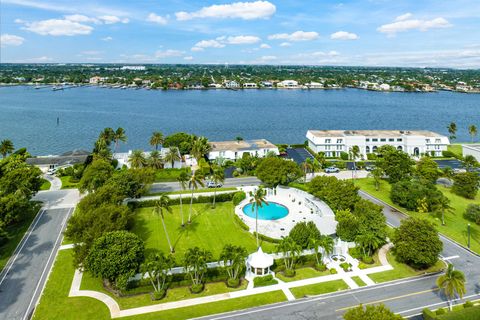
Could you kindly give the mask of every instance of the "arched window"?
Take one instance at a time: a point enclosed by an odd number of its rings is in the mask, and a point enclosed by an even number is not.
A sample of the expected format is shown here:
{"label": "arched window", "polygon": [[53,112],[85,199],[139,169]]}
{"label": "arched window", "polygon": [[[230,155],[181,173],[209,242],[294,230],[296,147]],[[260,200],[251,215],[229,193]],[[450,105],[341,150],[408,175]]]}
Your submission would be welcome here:
{"label": "arched window", "polygon": [[368,146],[366,146],[366,152],[367,154],[370,153],[370,147]]}
{"label": "arched window", "polygon": [[403,151],[403,147],[401,146],[399,146],[398,145],[397,150],[402,151]]}

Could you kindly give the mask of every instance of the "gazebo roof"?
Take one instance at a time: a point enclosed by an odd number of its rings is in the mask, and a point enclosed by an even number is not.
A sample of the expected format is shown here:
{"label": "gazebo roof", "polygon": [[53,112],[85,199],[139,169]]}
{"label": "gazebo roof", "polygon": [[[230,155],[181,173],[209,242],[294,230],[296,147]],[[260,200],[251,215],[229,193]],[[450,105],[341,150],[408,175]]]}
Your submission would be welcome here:
{"label": "gazebo roof", "polygon": [[262,248],[260,246],[258,250],[258,251],[253,253],[248,256],[247,261],[248,265],[254,268],[267,268],[273,265],[273,257],[263,252]]}

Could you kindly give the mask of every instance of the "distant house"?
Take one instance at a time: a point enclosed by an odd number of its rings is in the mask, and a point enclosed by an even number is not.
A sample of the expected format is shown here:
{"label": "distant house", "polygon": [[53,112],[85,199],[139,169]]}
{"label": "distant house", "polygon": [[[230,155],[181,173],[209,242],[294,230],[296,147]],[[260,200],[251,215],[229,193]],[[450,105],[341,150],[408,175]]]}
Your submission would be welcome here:
{"label": "distant house", "polygon": [[324,88],[324,84],[323,83],[315,82],[310,82],[305,84],[305,87],[309,89],[322,89]]}
{"label": "distant house", "polygon": [[104,77],[94,76],[89,79],[89,83],[92,84],[97,84],[102,83],[106,80],[105,79]]}
{"label": "distant house", "polygon": [[254,89],[258,88],[257,84],[256,83],[248,82],[250,83],[245,83],[243,84],[243,88],[249,88]]}
{"label": "distant house", "polygon": [[207,86],[210,88],[218,89],[222,88],[222,85],[220,84],[215,83],[211,83]]}
{"label": "distant house", "polygon": [[215,160],[218,158],[226,159],[230,160],[234,160],[242,158],[243,154],[248,153],[252,156],[264,157],[270,152],[272,152],[279,156],[279,151],[277,146],[270,142],[264,139],[257,139],[259,140],[231,141],[227,141],[209,142],[211,147],[211,151],[209,152],[208,157],[211,160]]}
{"label": "distant house", "polygon": [[84,163],[87,159],[91,152],[83,150],[73,150],[59,155],[39,156],[25,159],[28,164],[38,166],[43,172],[51,168],[58,168],[70,166],[79,163]]}
{"label": "distant house", "polygon": [[390,91],[391,87],[389,84],[383,83],[379,85],[379,89],[383,91]]}
{"label": "distant house", "polygon": [[464,82],[458,82],[455,88],[458,91],[467,92],[472,90],[472,87],[468,85]]}
{"label": "distant house", "polygon": [[273,87],[273,83],[269,81],[262,81],[261,84],[261,86],[267,88],[271,88]]}
{"label": "distant house", "polygon": [[131,65],[133,66],[123,66],[119,69],[124,70],[141,71],[146,70],[146,67],[144,66],[135,66]]}
{"label": "distant house", "polygon": [[224,87],[228,89],[236,89],[240,87],[240,85],[237,81],[233,80],[226,80],[223,84]]}
{"label": "distant house", "polygon": [[299,88],[298,82],[294,80],[284,80],[277,83],[277,88]]}

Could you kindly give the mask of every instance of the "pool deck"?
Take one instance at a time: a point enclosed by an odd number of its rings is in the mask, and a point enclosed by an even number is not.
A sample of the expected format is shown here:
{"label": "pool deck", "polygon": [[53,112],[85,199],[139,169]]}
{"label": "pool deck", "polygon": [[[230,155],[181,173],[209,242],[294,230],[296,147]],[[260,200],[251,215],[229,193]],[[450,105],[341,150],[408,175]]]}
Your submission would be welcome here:
{"label": "pool deck", "polygon": [[[296,223],[303,221],[313,221],[322,234],[330,235],[335,233],[337,223],[333,212],[324,202],[301,190],[292,188],[277,187],[275,192],[271,189],[267,189],[266,201],[278,203],[288,208],[289,213],[286,217],[276,220],[264,220],[258,219],[258,227],[259,233],[272,238],[279,238],[287,236]],[[243,211],[243,207],[250,202],[249,192],[255,190],[258,186],[250,186],[241,188],[247,193],[247,198],[243,201],[235,208],[235,212],[249,227],[252,233],[255,229],[255,219],[246,215]]]}

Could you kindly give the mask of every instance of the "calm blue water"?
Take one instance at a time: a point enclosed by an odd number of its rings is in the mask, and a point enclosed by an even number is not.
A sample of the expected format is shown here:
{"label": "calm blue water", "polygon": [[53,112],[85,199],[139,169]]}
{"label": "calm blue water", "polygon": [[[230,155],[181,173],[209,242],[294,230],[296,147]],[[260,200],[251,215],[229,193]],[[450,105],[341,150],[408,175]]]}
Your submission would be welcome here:
{"label": "calm blue water", "polygon": [[[480,126],[480,95],[445,92],[427,94],[423,93],[385,93],[351,89],[343,90],[255,90],[233,91],[222,90],[194,91],[160,91],[108,89],[93,87],[77,88],[54,92],[49,89],[36,90],[32,87],[1,87],[0,92],[0,139],[10,138],[17,147],[25,146],[34,154],[57,154],[77,148],[90,149],[100,130],[108,126],[115,128],[120,126],[126,129],[129,141],[121,146],[121,150],[148,148],[148,140],[152,131],[159,130],[166,134],[182,131],[203,135],[212,140],[234,139],[238,135],[246,139],[265,138],[275,143],[303,143],[307,129],[425,129],[447,134],[446,126],[452,121],[456,122],[459,129],[458,140],[469,141],[467,128],[471,123]],[[56,117],[60,117],[60,125],[56,125]]]}
{"label": "calm blue water", "polygon": [[[258,209],[258,219],[263,220],[277,220],[283,218],[288,215],[288,209],[284,206],[280,204],[273,202],[269,202],[268,205],[264,205]],[[255,218],[256,214],[254,209],[252,212],[252,204],[248,204],[243,207],[243,211],[246,215],[250,217]]]}

